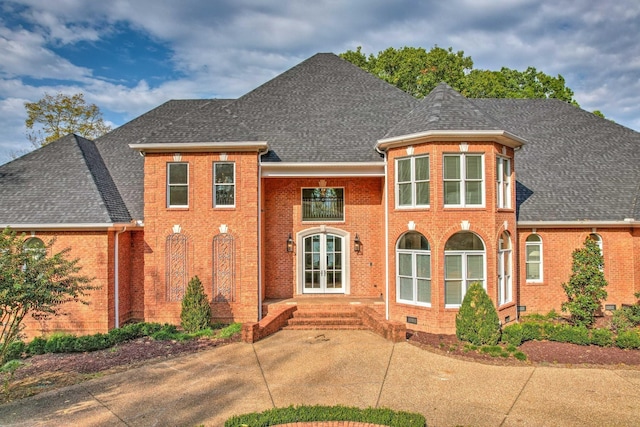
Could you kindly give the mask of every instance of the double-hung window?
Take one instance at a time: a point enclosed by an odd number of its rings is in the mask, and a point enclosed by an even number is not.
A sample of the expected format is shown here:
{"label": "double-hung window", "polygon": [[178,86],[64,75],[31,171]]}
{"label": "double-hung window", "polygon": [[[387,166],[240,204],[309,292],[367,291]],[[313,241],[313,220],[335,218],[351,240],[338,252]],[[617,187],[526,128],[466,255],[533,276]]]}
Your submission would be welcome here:
{"label": "double-hung window", "polygon": [[503,305],[512,301],[512,248],[510,236],[508,232],[503,232],[499,238],[498,251],[498,297],[499,305]]}
{"label": "double-hung window", "polygon": [[430,248],[427,240],[422,234],[412,231],[403,235],[398,242],[396,251],[397,261],[397,301],[411,304],[431,306],[431,281]]}
{"label": "double-hung window", "polygon": [[173,208],[177,207],[181,208],[185,208],[189,206],[189,199],[188,195],[189,191],[189,169],[187,163],[167,163],[167,207]]}
{"label": "double-hung window", "polygon": [[484,179],[483,154],[464,154],[445,154],[443,160],[444,202],[445,207],[480,207],[484,206]]}
{"label": "double-hung window", "polygon": [[445,308],[456,308],[460,306],[468,288],[473,282],[479,282],[486,290],[485,273],[485,246],[481,239],[473,233],[464,231],[455,234],[446,242],[445,247]]}
{"label": "double-hung window", "polygon": [[429,182],[430,177],[429,168],[429,155],[420,156],[396,159],[396,207],[428,207],[430,195]]}
{"label": "double-hung window", "polygon": [[532,234],[527,237],[525,244],[526,282],[543,282],[543,273],[542,240],[540,236],[536,234]]}
{"label": "double-hung window", "polygon": [[511,203],[510,180],[511,172],[510,159],[507,158],[497,157],[496,162],[496,185],[497,207],[507,209],[511,208]]}
{"label": "double-hung window", "polygon": [[235,207],[235,163],[227,162],[215,162],[213,165],[213,172],[214,180],[213,193],[214,207]]}

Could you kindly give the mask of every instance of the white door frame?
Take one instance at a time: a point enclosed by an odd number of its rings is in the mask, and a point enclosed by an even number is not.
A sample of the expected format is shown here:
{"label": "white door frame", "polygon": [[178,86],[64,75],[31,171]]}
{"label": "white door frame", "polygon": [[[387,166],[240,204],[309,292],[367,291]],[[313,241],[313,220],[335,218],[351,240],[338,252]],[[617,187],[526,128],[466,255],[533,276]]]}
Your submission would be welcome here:
{"label": "white door frame", "polygon": [[343,238],[343,250],[342,281],[343,287],[341,292],[324,292],[324,294],[350,294],[350,260],[351,244],[350,233],[337,228],[321,225],[313,228],[306,229],[296,233],[296,252],[297,262],[296,264],[297,272],[296,276],[297,280],[297,294],[304,294],[304,260],[304,239],[312,235],[319,234],[331,234],[339,236]]}

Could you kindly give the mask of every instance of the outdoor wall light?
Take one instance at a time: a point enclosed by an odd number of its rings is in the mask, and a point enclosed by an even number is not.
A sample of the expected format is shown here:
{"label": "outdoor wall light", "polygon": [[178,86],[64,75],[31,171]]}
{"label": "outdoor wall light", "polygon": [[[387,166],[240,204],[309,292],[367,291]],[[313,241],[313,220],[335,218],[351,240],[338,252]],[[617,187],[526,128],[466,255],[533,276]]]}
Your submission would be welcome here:
{"label": "outdoor wall light", "polygon": [[289,233],[289,234],[286,245],[287,251],[288,252],[293,252],[293,241],[291,233]]}
{"label": "outdoor wall light", "polygon": [[362,248],[362,243],[357,233],[356,234],[354,241],[354,251],[358,253],[360,253]]}

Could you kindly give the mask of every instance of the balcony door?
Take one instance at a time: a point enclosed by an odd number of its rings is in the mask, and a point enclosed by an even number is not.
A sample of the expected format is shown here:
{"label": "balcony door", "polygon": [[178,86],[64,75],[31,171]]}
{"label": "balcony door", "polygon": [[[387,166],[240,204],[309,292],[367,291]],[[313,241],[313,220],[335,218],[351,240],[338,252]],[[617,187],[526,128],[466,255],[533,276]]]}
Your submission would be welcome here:
{"label": "balcony door", "polygon": [[309,235],[303,238],[303,254],[302,289],[303,293],[345,293],[345,274],[344,270],[345,262],[345,238],[339,235],[328,233],[319,233]]}

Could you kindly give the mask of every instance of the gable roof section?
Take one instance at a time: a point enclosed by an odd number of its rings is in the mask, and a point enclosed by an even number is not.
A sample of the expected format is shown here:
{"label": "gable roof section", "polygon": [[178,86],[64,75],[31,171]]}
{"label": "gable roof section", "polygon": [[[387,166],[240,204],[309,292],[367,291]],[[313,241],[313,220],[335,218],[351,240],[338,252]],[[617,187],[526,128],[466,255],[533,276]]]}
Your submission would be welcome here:
{"label": "gable roof section", "polygon": [[603,119],[560,100],[550,99],[475,99],[470,101],[506,124],[515,132],[526,139],[527,143],[515,154],[515,167],[517,182],[518,222],[555,221],[623,221],[629,218],[640,220],[640,208],[637,203],[640,196],[640,133]]}
{"label": "gable roof section", "polygon": [[0,215],[3,225],[18,226],[28,224],[99,224],[106,225],[116,222],[126,222],[130,220],[128,212],[93,142],[75,135],[68,135],[52,143],[0,167]]}
{"label": "gable roof section", "polygon": [[262,157],[263,162],[307,162],[330,163],[383,161],[374,149],[376,140],[420,102],[415,98],[333,54],[323,54],[315,55],[240,98],[229,106],[229,110],[254,132],[258,139],[269,142],[269,152]]}

